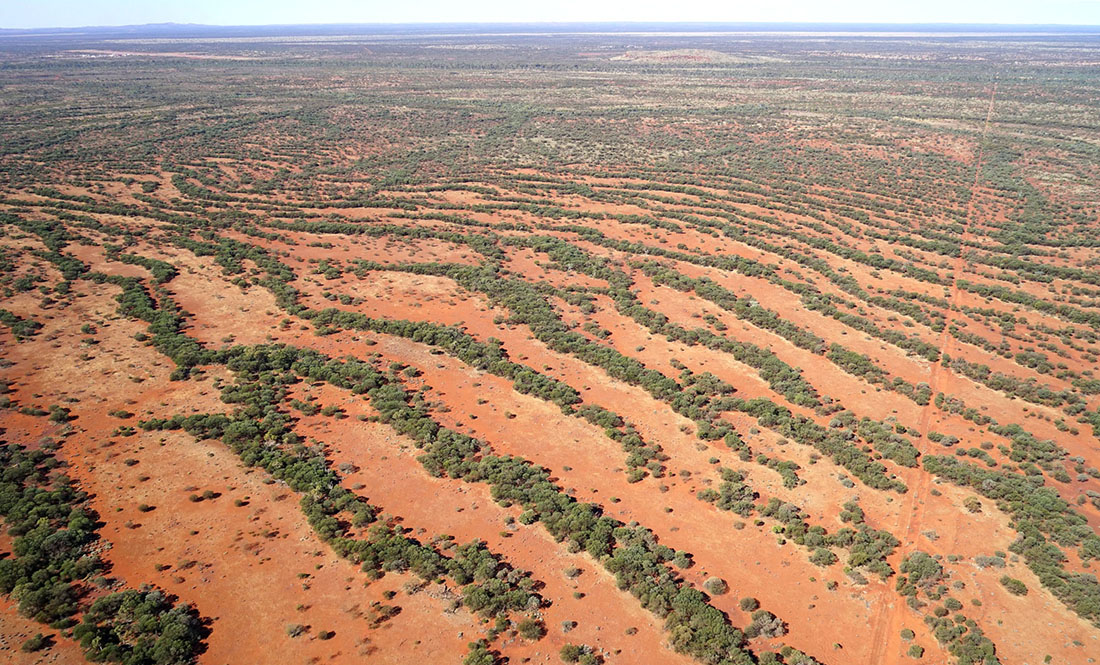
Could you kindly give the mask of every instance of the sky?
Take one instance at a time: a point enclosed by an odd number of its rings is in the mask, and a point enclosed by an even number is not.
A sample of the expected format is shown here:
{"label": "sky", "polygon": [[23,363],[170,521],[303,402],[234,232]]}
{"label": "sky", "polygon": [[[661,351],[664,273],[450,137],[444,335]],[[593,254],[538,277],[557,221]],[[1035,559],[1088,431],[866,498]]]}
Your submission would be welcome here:
{"label": "sky", "polygon": [[545,0],[541,3],[515,0],[0,0],[0,28],[71,27],[175,22],[220,25],[253,25],[331,23],[514,22],[630,21],[951,23],[1052,24],[1100,25],[1100,0],[660,0]]}

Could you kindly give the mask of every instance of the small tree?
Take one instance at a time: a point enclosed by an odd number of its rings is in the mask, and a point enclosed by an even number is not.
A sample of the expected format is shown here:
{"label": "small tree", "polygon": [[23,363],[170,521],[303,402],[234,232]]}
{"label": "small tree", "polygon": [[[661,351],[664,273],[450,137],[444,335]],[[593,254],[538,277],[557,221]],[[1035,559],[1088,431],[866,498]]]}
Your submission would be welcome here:
{"label": "small tree", "polygon": [[827,567],[837,562],[838,558],[835,554],[828,549],[823,547],[818,547],[810,557],[810,562],[821,567]]}
{"label": "small tree", "polygon": [[49,647],[52,639],[46,636],[41,633],[37,633],[22,643],[21,650],[25,652],[36,652]]}
{"label": "small tree", "polygon": [[1008,576],[1004,576],[1000,579],[1000,583],[1011,593],[1018,596],[1024,596],[1028,594],[1028,589],[1022,581]]}
{"label": "small tree", "polygon": [[787,633],[786,626],[783,621],[770,612],[763,610],[758,610],[752,613],[752,622],[745,628],[744,633],[746,637],[753,638],[758,636],[771,637],[779,637]]}
{"label": "small tree", "polygon": [[493,651],[489,650],[488,645],[482,640],[468,644],[469,651],[463,660],[463,665],[493,665],[498,662],[496,655]]}
{"label": "small tree", "polygon": [[729,591],[729,587],[725,580],[715,576],[707,579],[704,584],[704,588],[712,595],[724,595]]}
{"label": "small tree", "polygon": [[517,629],[519,635],[525,639],[534,641],[541,639],[546,633],[545,625],[540,621],[536,619],[525,619],[518,624]]}

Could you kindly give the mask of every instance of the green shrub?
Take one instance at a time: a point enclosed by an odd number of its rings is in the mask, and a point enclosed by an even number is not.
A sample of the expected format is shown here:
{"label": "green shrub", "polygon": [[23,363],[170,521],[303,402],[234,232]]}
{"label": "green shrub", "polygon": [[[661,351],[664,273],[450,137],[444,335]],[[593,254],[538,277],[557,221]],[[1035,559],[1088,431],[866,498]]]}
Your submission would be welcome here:
{"label": "green shrub", "polygon": [[1024,596],[1028,594],[1028,587],[1021,581],[1006,575],[1000,579],[1000,583],[1011,593],[1018,596]]}
{"label": "green shrub", "polygon": [[37,633],[23,642],[21,646],[21,651],[29,653],[39,651],[49,647],[51,643],[51,638],[43,635],[42,633]]}
{"label": "green shrub", "polygon": [[718,577],[709,577],[704,583],[704,588],[712,595],[723,595],[729,592],[729,586],[724,580]]}
{"label": "green shrub", "polygon": [[547,633],[544,625],[541,621],[534,619],[525,619],[518,624],[517,629],[519,635],[525,639],[534,641],[540,639]]}

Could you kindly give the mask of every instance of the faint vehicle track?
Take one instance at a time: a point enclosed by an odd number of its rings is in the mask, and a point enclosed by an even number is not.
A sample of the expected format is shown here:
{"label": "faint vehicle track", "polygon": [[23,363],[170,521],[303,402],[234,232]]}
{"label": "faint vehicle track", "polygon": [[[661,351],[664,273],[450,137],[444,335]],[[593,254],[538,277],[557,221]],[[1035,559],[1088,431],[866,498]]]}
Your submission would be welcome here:
{"label": "faint vehicle track", "polygon": [[[873,619],[871,663],[875,665],[900,662],[901,654],[899,640],[906,606],[888,585],[880,594],[877,616]],[[921,529],[924,499],[928,494],[931,482],[930,474],[918,470],[909,489],[901,514],[902,526],[899,537],[903,546],[914,542]],[[960,289],[957,285],[958,276],[965,267],[965,255],[961,252],[954,262],[950,301],[952,307],[947,313],[945,325],[939,336],[937,344],[941,355],[941,359],[932,364],[929,382],[933,396],[939,392],[944,371],[951,372],[942,366],[942,357],[953,348],[954,338],[949,331],[957,316]],[[971,186],[961,241],[970,239],[970,234],[984,156],[984,148],[993,113],[997,84],[993,83],[986,116],[979,142],[973,182]],[[919,431],[924,439],[928,440],[931,417],[935,409],[934,402],[930,402],[921,409]]]}

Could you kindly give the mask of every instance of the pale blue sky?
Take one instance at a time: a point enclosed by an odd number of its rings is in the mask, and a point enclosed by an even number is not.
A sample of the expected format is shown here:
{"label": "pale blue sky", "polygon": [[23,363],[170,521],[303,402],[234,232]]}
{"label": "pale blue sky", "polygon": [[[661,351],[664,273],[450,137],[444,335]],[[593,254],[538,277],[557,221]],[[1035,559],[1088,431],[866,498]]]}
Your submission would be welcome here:
{"label": "pale blue sky", "polygon": [[227,25],[318,23],[597,21],[838,22],[861,22],[1038,23],[1100,25],[1100,0],[663,0],[657,3],[645,0],[460,0],[0,0],[0,28],[11,28],[141,24],[167,22]]}

